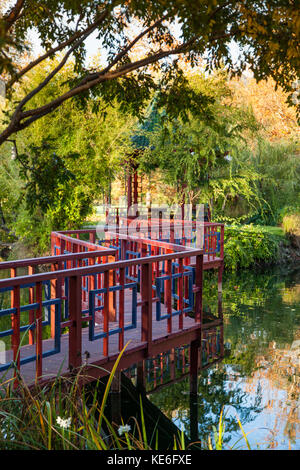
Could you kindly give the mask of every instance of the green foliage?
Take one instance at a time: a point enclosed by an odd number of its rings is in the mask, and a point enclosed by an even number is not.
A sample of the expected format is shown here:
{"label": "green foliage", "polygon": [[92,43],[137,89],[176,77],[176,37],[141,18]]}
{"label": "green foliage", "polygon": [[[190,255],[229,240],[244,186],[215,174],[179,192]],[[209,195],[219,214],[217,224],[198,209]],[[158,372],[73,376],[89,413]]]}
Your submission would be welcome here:
{"label": "green foliage", "polygon": [[[223,414],[224,409],[222,409],[219,420],[218,427],[213,426],[213,430],[214,444],[209,434],[207,446],[209,450],[216,450],[220,451],[228,447],[224,447],[225,424],[226,426],[225,417]],[[252,450],[246,435],[250,433],[245,433],[245,432],[239,418],[237,417],[237,421],[241,431],[248,450]],[[229,447],[229,450],[233,450],[234,448],[240,440],[233,445]]]}
{"label": "green foliage", "polygon": [[244,149],[240,156],[240,165],[248,168],[260,175],[259,182],[257,186],[257,193],[264,202],[259,210],[248,219],[248,222],[252,222],[256,224],[273,225],[280,223],[289,206],[294,207],[299,205],[300,197],[300,167],[298,153],[298,142],[292,139],[289,141],[280,141],[274,143],[258,138],[256,149],[252,152],[248,149]]}
{"label": "green foliage", "polygon": [[19,170],[18,165],[14,159],[14,148],[11,143],[6,143],[0,150],[0,159],[1,163],[0,176],[0,241],[9,243],[15,240],[14,227],[13,228],[14,215],[18,209],[20,201],[20,193],[22,186],[22,181],[19,175]]}
{"label": "green foliage", "polygon": [[38,210],[31,214],[23,201],[15,216],[14,227],[16,235],[26,246],[30,250],[31,256],[41,256],[41,254],[49,253],[49,235],[53,229],[50,218],[46,217]]}
{"label": "green foliage", "polygon": [[[206,1],[173,0],[169,2],[158,0],[129,1],[101,0],[70,1],[44,0],[42,4],[33,0],[19,0],[12,6],[4,6],[0,19],[0,74],[6,74],[9,89],[22,78],[24,73],[36,66],[34,60],[23,70],[19,58],[21,54],[29,49],[27,39],[29,30],[36,29],[47,57],[54,57],[64,49],[65,55],[59,67],[47,69],[38,87],[19,104],[11,109],[10,122],[0,138],[1,144],[13,133],[30,125],[38,119],[55,110],[65,101],[75,96],[85,99],[98,96],[107,104],[114,98],[118,99],[123,109],[129,110],[136,115],[141,112],[152,91],[160,90],[164,105],[173,116],[186,117],[186,109],[193,106],[194,97],[179,72],[178,56],[182,56],[193,65],[197,65],[204,55],[206,71],[211,71],[223,64],[234,74],[241,74],[248,65],[258,81],[270,76],[289,93],[293,92],[292,83],[297,77],[299,66],[298,38],[299,34],[299,13],[295,2],[266,0],[235,2],[204,0]],[[71,54],[75,59],[76,78],[72,77],[67,87],[67,94],[57,89],[51,100],[41,102],[43,106],[33,106],[32,97],[50,84],[53,77],[66,63]],[[108,60],[99,67],[86,64],[86,40],[95,31]],[[234,64],[229,45],[233,40],[240,49],[239,61]],[[141,56],[136,59],[134,46],[143,48]],[[180,30],[180,43],[178,44],[178,28],[173,28],[176,22]]]}
{"label": "green foliage", "polygon": [[[3,206],[4,214],[9,214],[8,221],[18,237],[22,238],[30,245],[35,254],[48,251],[49,245],[49,234],[51,230],[79,228],[86,218],[93,210],[93,203],[108,193],[111,181],[119,170],[119,161],[123,158],[128,137],[128,126],[133,119],[121,113],[118,107],[111,106],[106,111],[106,119],[103,118],[101,100],[89,100],[83,110],[79,103],[68,102],[52,115],[44,118],[32,125],[30,131],[26,130],[19,134],[17,139],[18,159],[13,163],[17,182],[14,191],[10,190],[5,173],[5,166],[0,172],[0,183],[3,176],[3,193],[7,201]],[[61,73],[57,74],[50,87],[33,100],[38,107],[43,99],[48,99],[58,90],[65,87],[66,78],[74,75],[74,68],[72,64]],[[31,83],[38,83],[43,73],[42,66],[30,73]],[[27,92],[27,83],[19,91],[19,96]]]}
{"label": "green foliage", "polygon": [[291,242],[292,246],[299,249],[300,247],[300,210],[299,212],[290,214],[283,217],[282,226],[284,231]]}
{"label": "green foliage", "polygon": [[140,161],[140,169],[149,173],[158,167],[162,172],[164,182],[176,189],[176,197],[180,200],[185,193],[191,203],[206,202],[211,198],[219,199],[228,192],[229,180],[231,192],[250,193],[249,200],[255,193],[249,189],[249,181],[260,179],[257,174],[249,175],[247,169],[233,174],[232,165],[228,162],[233,158],[237,158],[245,133],[253,134],[259,127],[251,112],[243,108],[230,106],[224,101],[225,97],[229,99],[231,94],[227,82],[227,75],[222,70],[208,78],[203,75],[187,76],[190,86],[195,94],[205,97],[205,102],[198,100],[197,106],[187,110],[188,123],[181,119],[174,119],[167,113],[161,116],[161,125],[156,127],[152,132],[146,133],[150,143]]}
{"label": "green foliage", "polygon": [[[80,369],[75,376],[70,379],[60,376],[60,370],[54,381],[44,388],[37,385],[31,390],[17,371],[18,390],[14,391],[13,387],[14,379],[7,379],[5,374],[1,377],[0,388],[0,449],[5,450],[123,450],[147,450],[152,449],[147,442],[147,432],[144,420],[139,423],[135,420],[132,432],[130,424],[125,426],[122,419],[122,426],[118,426],[108,420],[105,414],[107,410],[107,402],[112,382],[122,355],[128,344],[128,342],[119,355],[109,376],[102,397],[99,391],[99,382],[94,382],[91,388],[82,385],[83,375]],[[184,449],[185,442],[182,434],[174,437],[174,449]],[[159,436],[157,436],[156,451],[159,446]],[[143,408],[141,400],[141,414],[143,417]]]}
{"label": "green foliage", "polygon": [[239,268],[249,268],[258,265],[270,264],[276,261],[278,255],[279,245],[282,238],[269,232],[262,227],[257,227],[249,225],[243,226],[227,226],[225,231],[224,242],[224,260],[225,266],[229,269],[235,270]]}
{"label": "green foliage", "polygon": [[296,137],[271,143],[263,137],[263,128],[255,118],[252,109],[235,104],[226,73],[221,70],[208,77],[199,75],[186,74],[185,78],[194,92],[205,98],[205,104],[198,99],[198,110],[194,107],[187,110],[188,122],[180,118],[174,119],[164,111],[160,116],[160,120],[150,132],[144,131],[144,140],[150,142],[140,161],[140,169],[151,175],[159,168],[162,183],[174,191],[169,191],[168,203],[181,202],[184,195],[190,203],[209,203],[214,220],[230,223],[253,223],[263,225],[275,225],[281,222],[285,206],[299,204],[300,171],[298,153],[298,143]]}

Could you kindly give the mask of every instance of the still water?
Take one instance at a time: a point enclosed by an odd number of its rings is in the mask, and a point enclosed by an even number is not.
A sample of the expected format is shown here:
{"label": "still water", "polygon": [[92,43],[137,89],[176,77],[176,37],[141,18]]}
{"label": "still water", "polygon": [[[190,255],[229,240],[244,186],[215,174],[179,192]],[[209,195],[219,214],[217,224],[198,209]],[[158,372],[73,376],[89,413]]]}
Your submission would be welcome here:
{"label": "still water", "polygon": [[[213,439],[212,426],[217,427],[222,408],[224,408],[225,420],[224,448],[247,448],[237,421],[239,417],[252,449],[300,449],[299,387],[300,383],[300,266],[284,271],[274,270],[262,273],[246,272],[239,274],[225,274],[223,285],[223,302],[225,357],[222,362],[199,374],[197,401],[191,404],[189,393],[189,377],[149,395],[150,400],[171,420],[191,438],[191,420],[198,422],[198,434],[202,442],[207,442],[209,430]],[[206,306],[213,302],[206,289]]]}

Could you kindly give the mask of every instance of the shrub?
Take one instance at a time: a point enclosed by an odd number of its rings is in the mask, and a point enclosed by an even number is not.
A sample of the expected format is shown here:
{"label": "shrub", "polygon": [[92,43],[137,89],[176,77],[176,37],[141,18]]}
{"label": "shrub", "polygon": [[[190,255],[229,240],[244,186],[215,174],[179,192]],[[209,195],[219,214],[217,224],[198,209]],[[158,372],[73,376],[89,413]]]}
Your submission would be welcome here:
{"label": "shrub", "polygon": [[275,262],[278,256],[279,247],[282,237],[274,233],[270,233],[265,227],[248,225],[246,226],[233,226],[225,228],[224,243],[225,243],[224,258],[225,267],[229,269],[235,270],[239,268],[249,268],[258,265],[269,264]]}

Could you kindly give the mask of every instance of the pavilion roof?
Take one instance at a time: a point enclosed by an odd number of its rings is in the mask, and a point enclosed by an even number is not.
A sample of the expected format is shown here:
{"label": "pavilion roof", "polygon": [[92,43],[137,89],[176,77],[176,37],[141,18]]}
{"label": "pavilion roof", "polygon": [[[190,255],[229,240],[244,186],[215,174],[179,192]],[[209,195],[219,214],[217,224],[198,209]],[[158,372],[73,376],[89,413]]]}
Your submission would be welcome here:
{"label": "pavilion roof", "polygon": [[136,133],[131,136],[131,140],[134,148],[140,150],[144,149],[149,147],[150,143],[148,135],[149,132],[154,132],[161,124],[161,118],[163,113],[159,113],[157,106],[157,102],[155,98],[154,98],[147,109],[146,114],[144,119],[137,127]]}

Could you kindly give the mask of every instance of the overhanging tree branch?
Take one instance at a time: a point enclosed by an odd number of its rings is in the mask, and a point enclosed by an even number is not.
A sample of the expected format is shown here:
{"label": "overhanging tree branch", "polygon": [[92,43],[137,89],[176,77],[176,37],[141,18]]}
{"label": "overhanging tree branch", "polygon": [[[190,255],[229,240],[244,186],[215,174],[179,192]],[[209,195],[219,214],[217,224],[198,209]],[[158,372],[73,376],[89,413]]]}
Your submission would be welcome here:
{"label": "overhanging tree branch", "polygon": [[[173,49],[163,50],[144,58],[134,62],[125,64],[110,72],[111,64],[103,70],[97,73],[89,75],[76,86],[64,94],[41,107],[21,112],[22,108],[32,97],[32,96],[40,91],[62,67],[66,60],[66,56],[54,71],[34,90],[21,101],[16,110],[9,125],[0,136],[0,145],[11,135],[15,132],[27,128],[31,123],[55,110],[65,101],[103,82],[119,78],[139,69],[149,65],[169,56],[187,52],[200,37],[195,37]],[[221,33],[212,37],[209,42],[215,41],[220,38],[230,37],[234,32],[232,31],[228,33]],[[80,37],[80,42],[84,39]],[[133,46],[133,41],[129,46]],[[156,22],[163,21],[161,19]]]}
{"label": "overhanging tree branch", "polygon": [[13,6],[9,13],[3,18],[2,22],[5,33],[7,33],[12,27],[19,17],[24,4],[24,0],[17,0],[16,4]]}
{"label": "overhanging tree branch", "polygon": [[[282,7],[281,15],[275,19],[268,0],[262,0],[260,10],[251,12],[249,8],[251,1],[235,2],[231,0],[224,0],[199,2],[196,7],[188,0],[167,3],[156,0],[136,2],[115,0],[87,0],[79,5],[58,0],[43,0],[43,8],[39,16],[42,20],[40,24],[29,9],[30,4],[37,5],[33,0],[14,0],[14,6],[1,21],[2,33],[4,21],[16,22],[16,50],[22,50],[22,42],[28,29],[36,26],[45,44],[51,44],[51,49],[19,71],[12,71],[15,48],[5,58],[5,53],[1,54],[4,66],[11,74],[8,89],[27,72],[64,49],[64,56],[60,62],[37,87],[24,97],[15,110],[8,126],[0,136],[0,144],[4,142],[10,135],[29,126],[32,122],[53,111],[68,99],[85,92],[95,86],[137,72],[132,81],[128,80],[128,88],[123,91],[134,104],[135,96],[136,77],[144,79],[143,84],[147,83],[150,88],[154,86],[153,80],[149,82],[146,67],[169,56],[189,52],[192,64],[195,58],[206,51],[210,53],[208,59],[208,67],[212,68],[225,58],[225,64],[233,68],[227,41],[233,37],[244,49],[243,59],[234,71],[241,72],[248,61],[257,81],[268,76],[273,76],[277,84],[282,84],[285,91],[289,91],[290,83],[297,75],[297,48],[295,42],[297,10],[293,2],[278,0],[278,4]],[[107,9],[111,14],[103,23],[100,29],[104,45],[110,49],[111,62],[100,71],[91,70],[86,72],[81,51],[81,42],[96,28],[95,8]],[[63,67],[73,51],[76,70],[80,75],[77,82],[73,83],[68,90],[47,103],[30,110],[28,104],[32,97],[39,93]],[[152,49],[143,59],[131,62],[128,54],[144,36],[157,43],[159,48],[155,53]],[[182,44],[176,47],[176,40],[169,26],[162,26],[162,20],[169,19],[171,23],[177,18],[182,27]],[[131,41],[127,34],[127,29],[134,17],[138,19],[145,27]],[[103,92],[109,100],[115,86],[95,89],[96,95]],[[56,28],[52,18],[67,18],[67,24],[62,23]],[[122,101],[122,96],[118,94],[124,82],[116,84],[116,96]],[[135,107],[140,106],[147,93],[143,90]],[[84,21],[83,31],[78,31],[78,26]],[[247,53],[247,46],[251,46],[252,56]],[[70,31],[68,24],[77,22]]]}
{"label": "overhanging tree branch", "polygon": [[[161,51],[145,58],[132,63],[126,64],[111,72],[99,72],[95,78],[88,81],[75,87],[49,103],[39,108],[21,112],[21,104],[23,107],[22,101],[18,107],[18,114],[15,113],[10,124],[4,132],[0,136],[0,144],[4,142],[10,135],[19,130],[25,129],[27,127],[33,122],[55,110],[58,107],[65,101],[105,81],[112,80],[128,74],[129,73],[162,59],[163,58],[171,55],[175,55],[183,52],[189,48],[192,42],[196,41],[196,38],[183,44],[172,50]],[[26,96],[24,100],[28,101]]]}
{"label": "overhanging tree branch", "polygon": [[98,19],[91,24],[85,29],[81,31],[77,31],[67,40],[63,42],[56,47],[49,50],[44,54],[31,62],[25,67],[17,73],[14,76],[7,84],[7,90],[9,90],[16,81],[17,81],[24,75],[36,66],[42,62],[49,57],[69,46],[75,41],[79,38],[84,37],[85,40],[103,21],[107,17],[108,11],[104,11]]}

